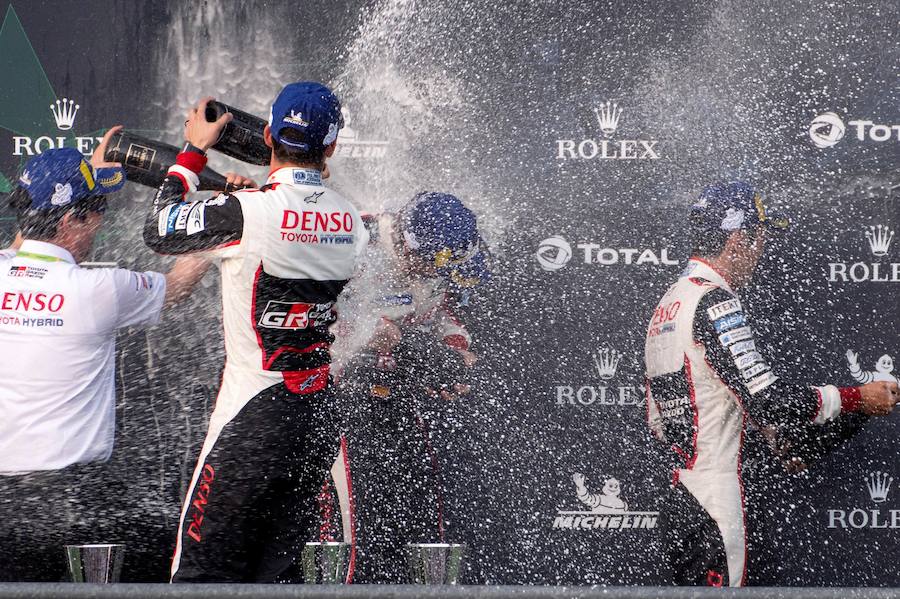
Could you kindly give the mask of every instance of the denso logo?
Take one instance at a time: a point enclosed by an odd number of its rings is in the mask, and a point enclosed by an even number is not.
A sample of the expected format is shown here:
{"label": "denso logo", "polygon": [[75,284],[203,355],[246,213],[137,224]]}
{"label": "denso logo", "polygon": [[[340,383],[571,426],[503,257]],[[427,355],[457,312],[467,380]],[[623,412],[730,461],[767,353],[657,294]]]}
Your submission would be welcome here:
{"label": "denso logo", "polygon": [[353,219],[351,214],[346,212],[333,212],[329,213],[314,211],[305,211],[299,212],[291,210],[284,210],[281,227],[284,230],[298,230],[302,232],[325,233],[348,233],[353,231]]}
{"label": "denso logo", "polygon": [[63,306],[65,299],[62,294],[57,294],[49,295],[40,292],[36,293],[28,292],[5,292],[0,303],[0,310],[36,312],[43,312],[47,311],[55,313],[60,311]]}

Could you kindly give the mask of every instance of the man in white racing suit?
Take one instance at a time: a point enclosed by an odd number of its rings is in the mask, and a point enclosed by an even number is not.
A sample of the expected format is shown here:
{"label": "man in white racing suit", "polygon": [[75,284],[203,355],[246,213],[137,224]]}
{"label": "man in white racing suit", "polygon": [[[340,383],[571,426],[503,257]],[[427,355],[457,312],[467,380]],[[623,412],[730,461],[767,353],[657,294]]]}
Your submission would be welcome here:
{"label": "man in white racing suit", "polygon": [[775,437],[774,431],[799,430],[837,420],[843,413],[860,412],[869,415],[889,415],[898,399],[897,385],[880,381],[859,387],[805,386],[780,379],[770,368],[754,336],[750,322],[734,289],[748,283],[761,255],[768,232],[786,228],[788,220],[767,210],[759,193],[746,183],[730,182],[706,187],[692,208],[691,223],[694,247],[689,265],[656,306],[646,335],[645,350],[648,422],[654,435],[671,450],[674,465],[672,488],[661,513],[660,522],[666,548],[667,564],[672,582],[681,585],[739,586],[746,584],[746,524],[741,469],[741,452],[747,427],[751,424]]}
{"label": "man in white racing suit", "polygon": [[213,145],[232,115],[226,114],[213,124],[205,121],[206,98],[189,112],[184,135],[188,143],[158,191],[144,229],[145,243],[160,253],[196,253],[220,261],[226,360],[222,384],[183,509],[172,570],[172,582],[274,582],[291,577],[290,567],[317,526],[317,493],[338,450],[339,436],[333,420],[334,402],[330,373],[332,307],[352,273],[369,236],[357,211],[347,200],[321,183],[326,158],[333,154],[341,121],[340,104],[332,92],[320,83],[302,82],[287,85],[275,100],[264,138],[273,149],[270,174],[264,186],[191,202],[184,195],[197,189],[198,175],[206,163],[205,151]]}

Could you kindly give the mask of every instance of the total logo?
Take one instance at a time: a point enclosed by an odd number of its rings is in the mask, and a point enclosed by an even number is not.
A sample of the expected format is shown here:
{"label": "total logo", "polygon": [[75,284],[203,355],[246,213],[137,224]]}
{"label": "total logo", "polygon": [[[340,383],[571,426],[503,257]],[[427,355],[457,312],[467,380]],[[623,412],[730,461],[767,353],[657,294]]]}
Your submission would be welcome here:
{"label": "total logo", "polygon": [[[835,112],[826,112],[814,118],[811,123],[808,131],[813,144],[819,148],[829,148],[840,142],[846,134],[846,126],[840,117]],[[877,124],[869,120],[850,120],[847,124],[855,128],[857,141],[865,141],[884,142],[893,139],[900,140],[900,125],[891,125]]]}
{"label": "total logo", "polygon": [[[24,136],[13,136],[14,149],[13,156],[33,156],[50,149],[66,147],[67,136],[42,136],[35,138]],[[76,115],[81,106],[73,100],[63,98],[50,105],[50,110],[59,131],[68,131],[74,128]],[[88,157],[93,151],[94,145],[102,140],[102,137],[78,136],[74,138],[74,147]]]}
{"label": "total logo", "polygon": [[[606,266],[619,264],[632,265],[656,265],[677,266],[679,262],[668,257],[668,248],[663,248],[657,252],[652,249],[623,248],[619,249],[605,247],[601,244],[591,243],[580,243],[575,246],[582,251],[583,263],[588,264],[598,264]],[[550,272],[560,270],[570,262],[573,256],[572,246],[563,238],[559,236],[553,236],[540,242],[536,254],[536,259],[543,270]]]}
{"label": "total logo", "polygon": [[337,138],[339,143],[336,148],[335,157],[354,158],[384,158],[387,153],[389,142],[385,141],[365,140],[353,129],[349,126],[351,121],[350,115],[346,108],[342,108],[342,113],[344,120],[344,125],[341,129]]}
{"label": "total logo", "polygon": [[581,473],[575,472],[572,476],[576,498],[582,510],[559,510],[553,520],[552,528],[584,531],[605,530],[621,530],[653,529],[657,527],[659,512],[639,511],[631,510],[623,494],[622,485],[618,479],[610,476],[601,476],[602,487],[599,493],[591,493],[587,486],[586,477]]}
{"label": "total logo", "polygon": [[586,139],[578,141],[571,139],[557,139],[557,158],[561,160],[577,159],[584,160],[600,159],[609,160],[655,160],[660,158],[657,148],[658,140],[610,140],[618,128],[623,109],[615,102],[608,100],[593,109],[602,135],[602,139]]}
{"label": "total logo", "polygon": [[[883,510],[870,508],[866,509],[858,507],[850,510],[842,509],[828,509],[828,529],[900,529],[900,509]],[[872,503],[878,506],[887,502],[894,478],[888,473],[880,471],[876,471],[868,474],[864,479],[864,485]]]}
{"label": "total logo", "polygon": [[[829,263],[829,270],[828,281],[833,282],[888,282],[895,283],[900,282],[900,262],[874,262],[838,263]],[[888,255],[894,238],[894,231],[883,225],[869,226],[865,234],[869,249],[875,258],[882,258]]]}
{"label": "total logo", "polygon": [[620,362],[623,356],[621,352],[609,347],[604,347],[592,355],[593,364],[600,382],[595,384],[569,385],[555,385],[554,390],[556,405],[561,406],[610,406],[614,405],[625,406],[638,406],[643,402],[644,390],[642,385],[614,385],[609,384],[616,376]]}

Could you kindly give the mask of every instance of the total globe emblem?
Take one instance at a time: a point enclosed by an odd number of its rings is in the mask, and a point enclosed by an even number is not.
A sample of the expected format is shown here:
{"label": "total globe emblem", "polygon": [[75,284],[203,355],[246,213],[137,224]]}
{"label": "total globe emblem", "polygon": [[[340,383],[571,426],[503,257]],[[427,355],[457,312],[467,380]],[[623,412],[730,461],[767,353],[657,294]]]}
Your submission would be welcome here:
{"label": "total globe emblem", "polygon": [[[829,148],[838,144],[845,136],[847,128],[839,115],[834,112],[825,112],[815,117],[811,122],[808,129],[808,133],[813,144],[818,148]],[[863,141],[884,142],[889,141],[900,141],[900,125],[879,124],[869,120],[857,120],[849,120],[846,124],[853,128],[857,141]]]}
{"label": "total globe emblem", "polygon": [[[74,147],[85,156],[90,156],[95,145],[101,141],[103,137],[85,136],[77,136],[73,138],[63,135],[45,135],[34,138],[27,136],[13,136],[13,156],[34,156],[47,150],[65,147]],[[81,106],[74,100],[67,98],[63,98],[48,106],[57,128],[61,132],[67,132],[74,128],[76,117]],[[72,146],[67,143],[71,138],[74,141]]]}
{"label": "total globe emblem", "polygon": [[[644,266],[648,265],[663,266],[677,266],[680,262],[669,258],[668,248],[662,248],[658,250],[647,248],[610,248],[601,244],[584,242],[576,244],[576,248],[581,250],[582,262],[586,264],[595,264],[605,266],[621,264],[629,266]],[[558,271],[565,267],[573,259],[573,250],[571,244],[561,236],[553,236],[543,240],[539,243],[535,256],[539,265],[544,271],[551,272]]]}

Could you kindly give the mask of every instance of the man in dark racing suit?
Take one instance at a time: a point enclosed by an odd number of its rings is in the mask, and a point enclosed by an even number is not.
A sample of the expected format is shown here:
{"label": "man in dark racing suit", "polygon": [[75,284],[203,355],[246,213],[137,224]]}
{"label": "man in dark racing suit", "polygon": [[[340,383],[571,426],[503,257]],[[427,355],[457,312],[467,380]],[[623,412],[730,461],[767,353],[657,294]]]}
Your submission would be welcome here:
{"label": "man in dark racing suit", "polygon": [[205,151],[213,145],[232,115],[226,114],[213,124],[205,121],[206,98],[189,112],[184,134],[188,143],[156,194],[143,232],[146,244],[163,254],[197,253],[218,262],[221,271],[226,363],[221,387],[181,515],[172,571],[173,582],[272,582],[283,580],[305,541],[314,540],[318,514],[316,496],[338,449],[338,431],[329,424],[335,408],[330,374],[332,307],[354,270],[358,255],[367,244],[368,234],[356,209],[344,198],[321,184],[326,158],[332,156],[341,122],[340,103],[330,90],[318,83],[302,82],[286,86],[275,100],[264,138],[272,150],[270,175],[264,186],[191,202],[185,195],[197,189],[198,174],[206,163]]}
{"label": "man in dark racing suit", "polygon": [[354,515],[358,553],[354,580],[366,583],[407,583],[406,543],[450,542],[453,516],[444,468],[450,455],[462,399],[468,392],[469,371],[478,358],[471,350],[472,337],[460,317],[472,293],[489,277],[487,254],[477,226],[476,216],[455,195],[424,191],[398,209],[368,219],[373,241],[364,272],[354,281],[339,304],[341,317],[338,326],[352,327],[357,334],[342,335],[342,339],[356,338],[362,346],[343,350],[349,356],[339,378],[340,397],[348,401],[345,456],[351,475],[356,511]]}
{"label": "man in dark racing suit", "polygon": [[706,187],[692,208],[691,223],[694,249],[687,268],[665,294],[655,310],[646,335],[647,417],[653,434],[671,450],[674,462],[672,487],[660,515],[670,579],[677,585],[743,586],[746,582],[746,523],[740,461],[745,433],[752,426],[767,435],[778,452],[790,452],[789,441],[808,438],[813,427],[825,427],[855,412],[873,416],[889,414],[898,400],[897,384],[882,382],[842,389],[830,385],[814,387],[786,382],[772,372],[755,340],[749,319],[733,289],[748,283],[762,253],[767,233],[788,227],[786,219],[767,210],[759,193],[743,182],[732,182]]}

